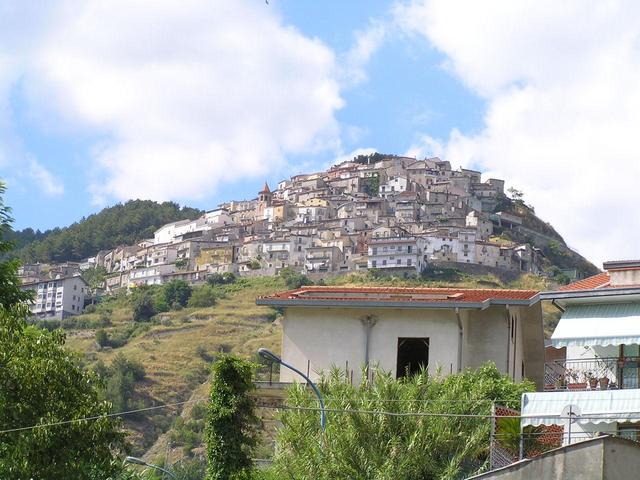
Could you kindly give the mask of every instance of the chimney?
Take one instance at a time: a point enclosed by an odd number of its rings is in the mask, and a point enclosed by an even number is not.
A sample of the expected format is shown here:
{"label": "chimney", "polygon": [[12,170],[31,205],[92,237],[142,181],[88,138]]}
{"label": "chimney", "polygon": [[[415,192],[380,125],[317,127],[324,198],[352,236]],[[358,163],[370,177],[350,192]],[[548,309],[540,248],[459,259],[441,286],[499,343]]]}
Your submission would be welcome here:
{"label": "chimney", "polygon": [[618,287],[633,286],[640,286],[640,260],[630,260],[626,261],[614,261],[604,262],[603,267],[606,270],[610,277],[610,286],[614,288]]}

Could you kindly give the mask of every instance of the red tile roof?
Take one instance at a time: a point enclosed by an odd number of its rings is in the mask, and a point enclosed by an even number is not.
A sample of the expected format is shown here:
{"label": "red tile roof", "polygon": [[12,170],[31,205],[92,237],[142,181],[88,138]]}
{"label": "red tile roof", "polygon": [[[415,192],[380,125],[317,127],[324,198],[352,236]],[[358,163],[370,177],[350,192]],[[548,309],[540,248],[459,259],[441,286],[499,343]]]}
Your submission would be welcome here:
{"label": "red tile roof", "polygon": [[610,278],[608,272],[603,272],[587,278],[572,283],[558,288],[558,291],[569,291],[592,290],[602,288],[609,286]]}
{"label": "red tile roof", "polygon": [[316,286],[305,286],[298,289],[281,292],[266,297],[262,297],[258,300],[282,300],[293,301],[297,300],[334,301],[404,302],[447,303],[479,303],[495,301],[502,303],[506,301],[525,301],[533,299],[539,292],[531,290],[481,289],[447,288],[415,288],[393,287],[338,287]]}

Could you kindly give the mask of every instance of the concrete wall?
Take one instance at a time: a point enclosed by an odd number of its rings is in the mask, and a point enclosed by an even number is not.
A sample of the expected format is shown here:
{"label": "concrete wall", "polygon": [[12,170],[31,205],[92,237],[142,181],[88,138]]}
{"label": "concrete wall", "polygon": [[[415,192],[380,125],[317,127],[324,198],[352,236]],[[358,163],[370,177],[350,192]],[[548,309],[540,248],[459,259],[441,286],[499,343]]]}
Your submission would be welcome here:
{"label": "concrete wall", "polygon": [[581,480],[621,480],[637,478],[640,470],[640,447],[637,443],[619,438],[611,437],[603,437],[556,449],[536,458],[519,462],[507,467],[471,478],[486,480],[572,479]]}
{"label": "concrete wall", "polygon": [[[306,373],[308,369],[312,379],[317,379],[321,371],[335,366],[353,371],[354,382],[360,382],[360,371],[365,361],[366,330],[361,320],[371,316],[376,322],[370,332],[369,355],[370,364],[377,364],[382,368],[395,374],[397,366],[397,351],[398,337],[429,337],[429,372],[434,373],[439,369],[444,374],[458,371],[458,346],[459,336],[458,321],[454,309],[384,308],[320,308],[288,307],[282,322],[283,329],[282,356],[285,361]],[[520,326],[522,314],[521,310],[527,310],[527,322],[537,321],[539,334],[528,342],[538,343],[539,358],[534,358],[540,371],[536,377],[542,378],[544,356],[541,317],[535,318],[536,309],[510,309],[517,325],[515,335],[511,338],[506,306],[493,306],[484,310],[460,310],[460,317],[463,327],[462,368],[476,368],[488,361],[493,361],[501,371],[511,373],[515,381],[522,380],[522,361],[529,353],[521,336],[528,331]],[[299,380],[294,373],[283,368],[279,379],[284,382]],[[532,377],[531,373],[526,370],[525,375]]]}

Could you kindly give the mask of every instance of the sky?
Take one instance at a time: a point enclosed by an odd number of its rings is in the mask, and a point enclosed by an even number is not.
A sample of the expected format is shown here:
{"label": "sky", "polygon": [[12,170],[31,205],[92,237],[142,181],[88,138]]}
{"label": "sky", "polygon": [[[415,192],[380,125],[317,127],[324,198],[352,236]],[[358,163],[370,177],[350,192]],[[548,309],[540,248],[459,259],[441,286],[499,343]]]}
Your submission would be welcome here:
{"label": "sky", "polygon": [[9,186],[4,201],[13,208],[15,227],[45,229],[69,224],[104,207],[133,198],[169,200],[209,210],[226,200],[253,198],[266,180],[271,185],[294,174],[319,170],[358,154],[375,151],[423,157],[437,155],[458,167],[478,169],[524,192],[525,200],[563,235],[568,244],[597,264],[606,260],[640,258],[639,246],[630,240],[640,235],[640,21],[640,2],[605,0],[525,1],[421,0],[137,0],[0,0],[0,176]]}

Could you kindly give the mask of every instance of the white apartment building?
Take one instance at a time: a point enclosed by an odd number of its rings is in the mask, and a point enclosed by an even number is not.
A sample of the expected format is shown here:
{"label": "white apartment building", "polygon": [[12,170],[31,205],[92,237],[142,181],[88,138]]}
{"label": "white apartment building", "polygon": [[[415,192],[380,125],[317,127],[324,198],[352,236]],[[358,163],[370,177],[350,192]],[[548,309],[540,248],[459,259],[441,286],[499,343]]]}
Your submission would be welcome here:
{"label": "white apartment building", "polygon": [[33,315],[40,318],[55,319],[63,319],[69,316],[81,314],[84,308],[85,297],[88,293],[87,289],[88,285],[81,276],[73,276],[64,278],[50,279],[23,285],[20,287],[24,290],[31,290],[35,291],[34,300],[30,308]]}
{"label": "white apartment building", "polygon": [[375,268],[385,270],[393,269],[414,270],[419,273],[424,269],[423,252],[424,243],[422,239],[411,237],[381,237],[370,239],[368,247],[368,260],[367,264],[368,268]]}

